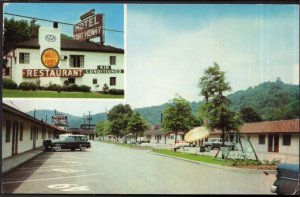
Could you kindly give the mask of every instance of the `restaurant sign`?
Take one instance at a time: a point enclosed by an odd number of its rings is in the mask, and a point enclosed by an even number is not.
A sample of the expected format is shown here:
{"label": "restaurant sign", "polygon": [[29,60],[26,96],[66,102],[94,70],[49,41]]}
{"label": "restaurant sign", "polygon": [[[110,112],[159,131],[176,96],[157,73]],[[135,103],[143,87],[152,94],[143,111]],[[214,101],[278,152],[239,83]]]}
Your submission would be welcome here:
{"label": "restaurant sign", "polygon": [[82,77],[84,74],[83,70],[75,69],[23,69],[23,78],[31,78],[48,77]]}
{"label": "restaurant sign", "polygon": [[100,36],[102,41],[102,31],[103,25],[102,21],[103,19],[103,15],[101,14],[95,14],[97,15],[90,16],[86,18],[81,20],[81,22],[77,23],[73,28],[73,39],[83,41],[88,40],[92,38]]}

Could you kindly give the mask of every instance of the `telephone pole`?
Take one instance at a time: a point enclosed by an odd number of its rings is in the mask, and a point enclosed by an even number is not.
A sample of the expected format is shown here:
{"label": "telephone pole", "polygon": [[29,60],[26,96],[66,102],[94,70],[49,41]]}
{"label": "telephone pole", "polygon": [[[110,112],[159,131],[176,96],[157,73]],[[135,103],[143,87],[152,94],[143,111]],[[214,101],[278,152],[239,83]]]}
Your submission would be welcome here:
{"label": "telephone pole", "polygon": [[92,111],[89,111],[88,120],[89,125],[88,126],[89,131],[90,129],[90,121],[92,120],[92,116],[91,118],[90,113]]}

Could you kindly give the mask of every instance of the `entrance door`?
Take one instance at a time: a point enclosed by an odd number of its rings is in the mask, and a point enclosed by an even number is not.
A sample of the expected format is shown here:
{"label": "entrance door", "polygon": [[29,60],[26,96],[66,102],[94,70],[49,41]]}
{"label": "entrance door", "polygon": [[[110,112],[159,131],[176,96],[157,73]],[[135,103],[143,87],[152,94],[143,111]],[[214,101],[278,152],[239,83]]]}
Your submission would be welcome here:
{"label": "entrance door", "polygon": [[19,128],[19,123],[15,121],[13,123],[12,138],[12,155],[16,155],[18,152],[18,144]]}
{"label": "entrance door", "polygon": [[279,152],[279,135],[277,134],[269,134],[268,139],[268,152]]}
{"label": "entrance door", "polygon": [[36,126],[32,126],[32,132],[33,144],[33,148],[36,148],[36,144],[37,134],[37,127]]}

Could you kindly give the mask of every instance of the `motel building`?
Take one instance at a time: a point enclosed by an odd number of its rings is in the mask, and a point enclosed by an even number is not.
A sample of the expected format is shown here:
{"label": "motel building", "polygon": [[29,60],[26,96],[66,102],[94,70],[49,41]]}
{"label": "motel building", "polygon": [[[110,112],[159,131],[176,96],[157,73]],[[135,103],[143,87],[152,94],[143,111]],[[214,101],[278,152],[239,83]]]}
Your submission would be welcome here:
{"label": "motel building", "polygon": [[10,157],[42,146],[43,144],[44,139],[59,137],[57,136],[66,132],[65,130],[60,128],[53,125],[48,124],[31,116],[12,107],[6,104],[2,103],[2,112],[3,116],[2,123],[2,159]]}
{"label": "motel building", "polygon": [[[85,85],[91,87],[91,91],[101,91],[105,83],[111,89],[124,89],[124,49],[118,48],[104,44],[104,37],[102,19],[102,14],[96,14],[83,19],[73,27],[73,39],[67,40],[61,38],[61,31],[57,28],[58,24],[54,23],[53,27],[39,27],[38,39],[36,38],[18,43],[14,49],[4,56],[5,63],[3,67],[3,78],[10,78],[19,85],[21,82],[34,82],[46,87],[52,84],[62,85],[67,84]],[[100,37],[100,42],[90,42],[90,38]]]}

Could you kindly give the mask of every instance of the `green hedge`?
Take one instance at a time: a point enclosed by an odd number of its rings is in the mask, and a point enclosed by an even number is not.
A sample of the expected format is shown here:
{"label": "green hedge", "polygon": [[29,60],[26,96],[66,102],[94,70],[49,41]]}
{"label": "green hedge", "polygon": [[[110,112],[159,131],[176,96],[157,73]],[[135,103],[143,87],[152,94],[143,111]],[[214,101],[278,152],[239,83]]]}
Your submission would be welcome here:
{"label": "green hedge", "polygon": [[2,87],[5,89],[17,89],[18,87],[18,86],[13,80],[9,79],[3,79],[2,82]]}
{"label": "green hedge", "polygon": [[110,94],[115,95],[124,95],[124,90],[122,89],[111,89],[107,92]]}
{"label": "green hedge", "polygon": [[19,89],[24,90],[31,90],[35,91],[37,89],[37,85],[33,82],[22,82],[21,84],[20,82]]}

